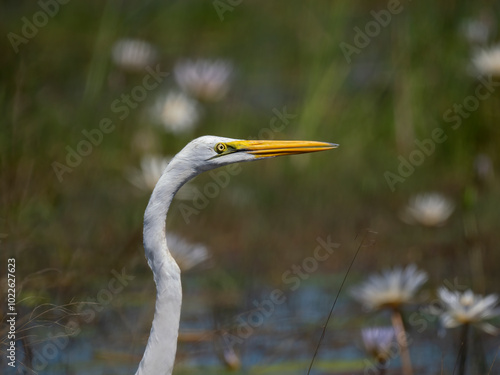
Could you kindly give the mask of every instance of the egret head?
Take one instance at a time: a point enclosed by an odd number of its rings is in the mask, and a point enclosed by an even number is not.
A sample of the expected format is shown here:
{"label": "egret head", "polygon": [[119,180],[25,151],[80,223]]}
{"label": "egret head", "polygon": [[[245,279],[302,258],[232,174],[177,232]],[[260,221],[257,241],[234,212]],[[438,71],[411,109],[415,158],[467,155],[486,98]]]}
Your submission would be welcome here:
{"label": "egret head", "polygon": [[200,172],[212,169],[229,164],[239,162],[259,160],[272,157],[329,150],[337,147],[339,145],[325,142],[305,141],[288,141],[266,140],[243,140],[212,136],[202,136],[190,142],[177,156],[188,161]]}
{"label": "egret head", "polygon": [[[174,364],[181,308],[182,292],[179,268],[166,246],[165,222],[168,210],[176,193],[186,182],[205,171],[233,163],[257,160],[277,156],[328,150],[338,145],[322,142],[292,141],[249,141],[210,136],[204,136],[191,141],[169,163],[155,186],[144,215],[144,245],[146,257],[153,272],[157,290],[157,300],[151,332],[145,352],[136,374],[155,374],[160,372],[170,374]],[[193,207],[181,212],[188,224],[189,216],[196,212]],[[199,208],[194,201],[195,207]]]}

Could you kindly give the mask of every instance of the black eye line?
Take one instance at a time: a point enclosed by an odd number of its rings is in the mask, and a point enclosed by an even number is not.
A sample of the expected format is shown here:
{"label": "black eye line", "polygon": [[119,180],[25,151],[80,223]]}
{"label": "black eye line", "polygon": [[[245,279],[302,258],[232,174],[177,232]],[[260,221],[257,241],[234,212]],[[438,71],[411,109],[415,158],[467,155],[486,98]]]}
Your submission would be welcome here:
{"label": "black eye line", "polygon": [[217,152],[216,148],[215,146],[215,150],[217,154],[213,156],[206,160],[209,160],[223,156],[234,153],[242,152],[247,151],[249,150],[246,148],[237,149],[231,146],[226,145],[228,144],[223,144],[226,146],[226,150],[225,150],[220,153]]}

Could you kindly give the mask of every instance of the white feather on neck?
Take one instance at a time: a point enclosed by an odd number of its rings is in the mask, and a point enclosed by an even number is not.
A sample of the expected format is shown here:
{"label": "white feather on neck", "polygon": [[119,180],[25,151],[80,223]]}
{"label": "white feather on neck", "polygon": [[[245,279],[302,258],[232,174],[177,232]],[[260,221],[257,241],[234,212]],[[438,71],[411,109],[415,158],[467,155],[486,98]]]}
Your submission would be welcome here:
{"label": "white feather on neck", "polygon": [[154,317],[150,334],[143,357],[139,365],[136,375],[152,375],[171,374],[174,366],[182,299],[182,291],[180,273],[180,269],[167,248],[165,228],[165,223],[168,210],[175,194],[186,182],[198,174],[183,158],[181,152],[169,164],[155,187],[145,212],[143,233],[145,253],[149,265],[153,272],[157,290],[155,310]]}

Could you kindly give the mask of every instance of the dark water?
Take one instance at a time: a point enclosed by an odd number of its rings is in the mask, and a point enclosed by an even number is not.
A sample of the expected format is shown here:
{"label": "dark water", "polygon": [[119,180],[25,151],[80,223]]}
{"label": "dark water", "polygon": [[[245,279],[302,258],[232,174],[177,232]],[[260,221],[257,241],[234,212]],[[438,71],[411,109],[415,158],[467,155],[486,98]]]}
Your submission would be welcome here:
{"label": "dark water", "polygon": [[[188,341],[180,340],[178,350],[175,374],[217,374],[224,373],[226,369],[221,353],[232,348],[241,362],[241,370],[231,373],[274,374],[305,374],[321,334],[321,330],[334,298],[334,293],[324,287],[305,285],[295,291],[289,291],[271,304],[273,288],[262,288],[251,293],[246,297],[245,308],[221,310],[214,314],[214,309],[195,295],[185,294],[180,332],[217,332],[213,336],[201,334],[200,338]],[[133,322],[145,319],[141,315],[144,309],[139,306],[124,309],[126,315],[120,317],[111,308],[101,312],[102,316],[95,325],[83,326],[79,333],[71,337],[61,335],[62,327],[51,327],[44,332],[46,339],[33,345],[32,367],[39,375],[79,374],[86,375],[134,373],[141,357],[146,336],[149,329],[148,322],[144,322],[145,329],[137,335]],[[317,357],[313,374],[337,373],[342,374],[375,374],[375,367],[367,358],[362,349],[359,327],[380,324],[387,325],[391,320],[382,313],[366,314],[345,294],[340,297]],[[437,325],[430,321],[424,332],[417,332],[423,326],[409,327],[410,347],[415,372],[421,374],[441,374],[441,368],[446,369],[445,374],[453,371],[456,351],[453,332],[449,332],[444,338],[437,337]],[[475,358],[486,358],[484,365],[488,368],[494,360],[498,340],[481,335],[481,346],[473,346]],[[5,374],[24,373],[19,361],[24,361],[22,346],[18,345],[18,366],[15,370],[3,364]],[[400,367],[399,356],[395,352],[387,367],[398,373]],[[490,374],[499,373],[500,366],[496,365]]]}

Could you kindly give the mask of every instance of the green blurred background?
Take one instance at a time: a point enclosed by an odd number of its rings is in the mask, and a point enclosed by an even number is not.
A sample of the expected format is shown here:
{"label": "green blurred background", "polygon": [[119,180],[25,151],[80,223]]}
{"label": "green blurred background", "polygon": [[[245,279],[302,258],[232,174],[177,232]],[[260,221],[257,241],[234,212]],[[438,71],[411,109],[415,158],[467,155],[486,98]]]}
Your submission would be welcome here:
{"label": "green blurred background", "polygon": [[[312,349],[343,275],[364,235],[366,240],[349,275],[348,286],[384,267],[414,262],[431,275],[425,288],[429,299],[444,280],[456,280],[480,293],[498,292],[500,197],[498,186],[500,95],[494,85],[491,93],[453,129],[443,114],[472,95],[481,82],[471,63],[478,50],[498,43],[498,1],[401,1],[397,12],[364,46],[346,58],[341,45],[355,46],[356,28],[364,29],[374,15],[395,2],[329,1],[68,1],[15,52],[7,34],[22,35],[23,17],[30,19],[41,9],[37,2],[3,0],[0,14],[1,202],[0,223],[2,268],[9,257],[16,257],[19,309],[27,314],[46,303],[69,308],[64,313],[57,308],[46,317],[49,332],[53,321],[78,320],[83,333],[71,340],[112,342],[113,322],[120,321],[119,336],[128,343],[111,353],[105,352],[91,360],[130,364],[126,371],[132,371],[144,345],[153,309],[154,285],[142,248],[142,218],[150,193],[140,191],[126,179],[127,170],[138,166],[144,153],[173,155],[193,138],[207,134],[238,138],[256,138],[269,133],[275,139],[308,139],[340,143],[339,149],[323,153],[285,158],[243,165],[240,173],[198,214],[185,223],[175,200],[166,227],[191,242],[205,244],[212,253],[210,265],[184,274],[185,316],[194,316],[208,304],[223,317],[235,315],[265,288],[284,288],[282,273],[312,254],[319,236],[342,244],[334,256],[323,263],[303,287],[323,290],[318,314],[300,334],[309,338]],[[157,126],[147,113],[158,97],[177,86],[171,74],[121,121],[111,109],[111,103],[142,83],[146,71],[128,72],[113,63],[111,51],[115,42],[126,37],[146,40],[157,48],[160,70],[169,73],[180,59],[224,58],[235,66],[230,92],[221,102],[202,104],[203,113],[195,130],[174,135]],[[399,215],[413,195],[436,190],[454,201],[455,212],[442,228],[428,228],[404,224]],[[52,163],[65,162],[67,146],[74,147],[83,139],[82,130],[97,129],[102,118],[112,118],[116,128],[59,182]],[[87,324],[71,304],[90,301],[123,266],[135,279]],[[391,189],[384,173],[397,172],[401,157],[408,159],[418,140],[429,139],[435,128],[442,128],[447,137],[410,175]],[[365,315],[343,289],[340,299],[345,305],[331,323],[332,335],[355,331],[364,324]],[[279,132],[266,132],[278,109],[296,116]],[[288,359],[274,361],[271,354],[262,361],[241,349],[246,372],[263,363],[287,363]],[[47,373],[82,373],[63,355]],[[478,40],[470,36],[471,21],[487,28],[486,38]],[[493,165],[485,177],[474,169],[480,155]],[[180,345],[179,358],[197,355],[189,345]],[[207,173],[193,182],[200,190],[213,179]],[[341,344],[354,348],[360,344],[355,332]],[[440,361],[428,364],[427,373],[440,373]],[[136,139],[146,133],[154,142],[144,144]],[[438,341],[437,328],[427,334]],[[219,372],[223,365],[206,361]]]}

